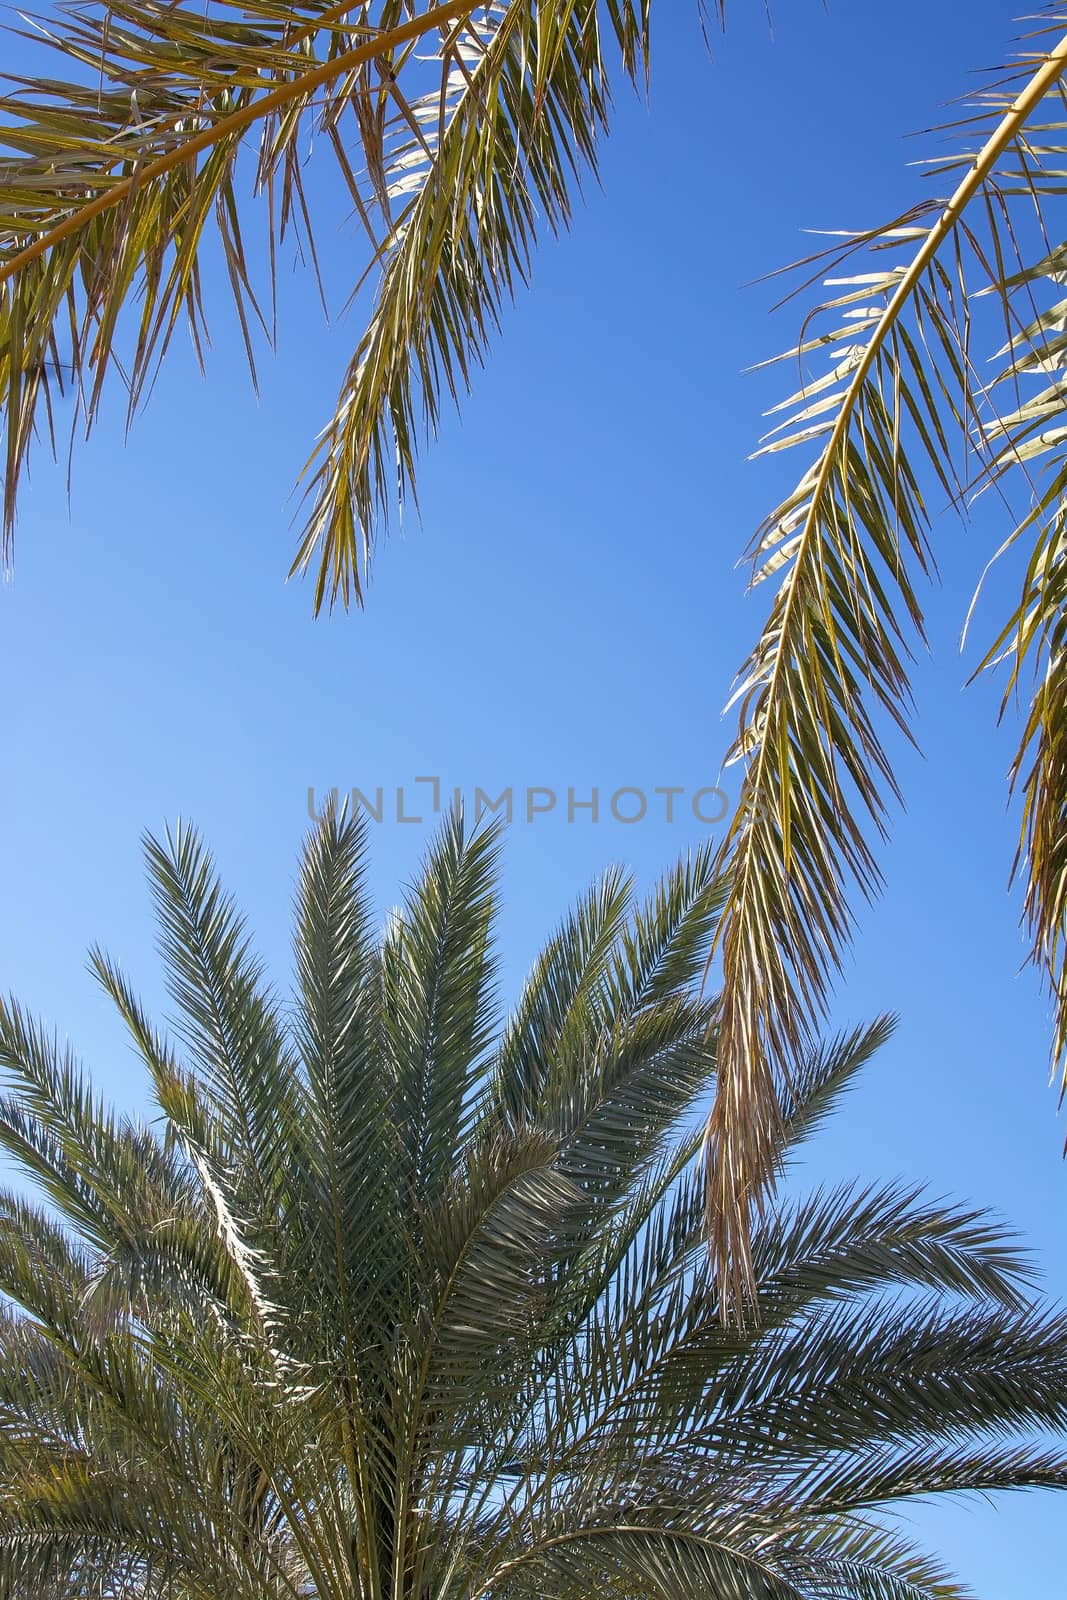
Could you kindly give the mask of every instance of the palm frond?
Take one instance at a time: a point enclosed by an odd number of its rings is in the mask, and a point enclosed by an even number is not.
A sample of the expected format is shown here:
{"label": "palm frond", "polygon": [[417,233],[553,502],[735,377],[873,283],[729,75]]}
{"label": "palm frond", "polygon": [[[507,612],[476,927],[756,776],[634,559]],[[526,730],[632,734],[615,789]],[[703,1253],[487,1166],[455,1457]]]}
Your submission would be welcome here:
{"label": "palm frond", "polygon": [[443,399],[460,399],[497,328],[502,304],[527,277],[537,232],[567,226],[582,170],[595,173],[597,140],[607,129],[610,94],[603,33],[614,34],[626,75],[635,80],[647,65],[650,0],[566,0],[549,7],[510,0],[472,15],[443,55],[444,77],[406,107],[405,126],[383,163],[382,186],[396,212],[374,250],[380,277],[373,314],[347,372],[336,410],[310,463],[310,508],[293,571],[318,561],[315,603],[361,597],[373,526],[415,488],[415,460],[421,434],[436,431]]}
{"label": "palm frond", "polygon": [[759,1327],[764,1328],[826,1294],[832,1296],[894,1282],[991,1299],[1017,1309],[1033,1286],[1034,1266],[1009,1233],[980,1212],[927,1198],[921,1190],[898,1185],[862,1189],[850,1184],[829,1192],[817,1191],[798,1206],[784,1205],[775,1216],[773,1228],[760,1228],[753,1249],[760,1268]]}
{"label": "palm frond", "polygon": [[[751,545],[755,581],[777,581],[767,623],[739,678],[740,727],[732,758],[746,763],[740,803],[721,852],[731,887],[717,935],[723,978],[718,1092],[708,1131],[708,1207],[724,1313],[740,1314],[755,1289],[750,1232],[776,1180],[789,1082],[807,1053],[853,924],[849,887],[870,896],[881,883],[874,842],[886,834],[889,803],[899,795],[881,724],[909,735],[908,650],[923,634],[916,580],[931,569],[927,500],[932,491],[960,504],[969,482],[1002,480],[1053,436],[1031,406],[1016,411],[1018,386],[1057,337],[1055,316],[1032,320],[1036,279],[1050,271],[1041,213],[1059,192],[1066,143],[1067,14],[1055,6],[1024,43],[1022,64],[1005,73],[962,124],[966,150],[936,168],[960,177],[950,197],[917,205],[885,227],[847,236],[830,252],[832,297],[807,317],[801,341],[785,356],[801,366],[801,388],[778,408],[787,417],[764,444],[765,451],[818,448],[795,489],[766,517]],[[1039,954],[1055,993],[1062,993],[1064,878],[1057,875],[1066,787],[1059,782],[1055,599],[1047,594],[1042,608],[1030,603],[1019,655],[1032,648],[1048,664],[1025,736],[1037,752],[1025,786],[1028,902]],[[994,339],[1008,329],[1008,363],[991,388],[975,378],[979,294],[987,295]],[[830,370],[808,376],[807,363],[828,346]],[[1067,1008],[1058,1023],[1056,1049],[1062,1054],[1067,1028]],[[1020,521],[1015,537],[1041,520],[1033,511]],[[842,276],[839,268],[858,254],[864,259]]]}
{"label": "palm frond", "polygon": [[314,263],[315,212],[303,189],[308,135],[328,157],[368,236],[352,282],[378,284],[371,318],[308,471],[308,515],[293,568],[318,563],[314,601],[362,599],[374,523],[410,488],[420,434],[435,430],[444,393],[459,397],[484,353],[504,302],[526,278],[537,234],[567,225],[583,171],[593,171],[610,104],[607,44],[631,81],[647,68],[649,0],[503,0],[487,5],[455,0],[419,9],[409,0],[282,5],[278,0],[215,0],[202,11],[118,0],[101,6],[59,5],[29,32],[52,70],[13,82],[0,100],[0,404],[5,416],[4,552],[10,554],[19,480],[36,431],[52,433],[68,388],[73,418],[93,427],[105,388],[121,376],[132,416],[180,321],[186,321],[203,362],[209,317],[200,259],[213,244],[220,250],[254,382],[256,327],[271,334],[274,312],[261,308],[245,243],[249,215],[238,182],[249,160],[269,251],[269,289],[273,291],[278,249],[288,233],[302,234]]}
{"label": "palm frond", "polygon": [[442,826],[403,908],[394,914],[382,948],[384,1052],[392,1074],[393,1113],[407,1153],[409,1202],[416,1207],[433,1204],[448,1182],[476,1111],[476,1097],[493,1031],[493,985],[495,954],[492,943],[493,892],[501,829],[492,823],[468,833],[459,812],[453,812]]}
{"label": "palm frond", "polygon": [[809,1551],[795,1533],[786,1540],[785,1563],[797,1582],[810,1587],[819,1600],[840,1600],[842,1594],[867,1600],[973,1600],[972,1592],[952,1577],[942,1563],[918,1548],[895,1529],[888,1529],[875,1521],[851,1514],[843,1518],[835,1531],[824,1529],[820,1537],[813,1540]]}
{"label": "palm frond", "polygon": [[657,1596],[657,1600],[687,1600],[694,1594],[709,1593],[733,1600],[802,1600],[802,1595],[784,1575],[751,1553],[683,1527],[623,1525],[579,1528],[545,1539],[499,1570],[473,1599],[478,1600],[500,1585],[530,1598],[543,1595],[547,1584],[553,1594],[577,1600],[594,1590],[626,1600],[635,1593]]}
{"label": "palm frond", "polygon": [[636,909],[620,937],[618,952],[612,973],[606,977],[611,1004],[636,1009],[689,991],[704,967],[706,955],[726,893],[726,885],[715,869],[715,850],[710,843],[683,857],[661,878],[643,906]]}
{"label": "palm frond", "polygon": [[394,1175],[401,1146],[393,1102],[395,1085],[382,1054],[385,1032],[380,961],[372,929],[372,911],[364,879],[366,832],[361,819],[329,805],[305,842],[295,910],[298,1004],[292,1028],[307,1079],[303,1123],[308,1172],[303,1201],[311,1215],[297,1224],[307,1231],[299,1259],[301,1274],[317,1284],[325,1342],[339,1361],[362,1346],[373,1333],[377,1298],[391,1281],[405,1256],[404,1235],[396,1229]]}
{"label": "palm frond", "polygon": [[[1059,1433],[1065,1416],[1060,1350],[1063,1318],[1036,1319],[1028,1308],[1013,1311],[906,1298],[892,1304],[861,1298],[826,1304],[807,1323],[792,1322],[757,1339],[751,1357],[736,1361],[708,1403],[704,1421],[695,1415],[692,1447],[712,1436],[728,1458],[742,1443],[753,1465],[758,1454],[747,1435],[759,1417],[762,1447],[785,1467],[802,1462],[805,1470],[834,1473],[838,1459],[851,1454],[857,1480],[863,1477],[862,1462],[913,1450],[920,1439],[931,1463],[941,1462],[948,1443],[984,1446],[1005,1415],[1017,1416],[1021,1429]],[[914,1471],[906,1493],[926,1493]],[[883,1497],[872,1492],[869,1504]]]}
{"label": "palm frond", "polygon": [[1067,1454],[1032,1444],[997,1449],[965,1447],[952,1450],[914,1449],[903,1453],[885,1452],[880,1458],[873,1453],[854,1459],[839,1459],[812,1483],[812,1501],[846,1511],[876,1507],[891,1500],[928,1497],[941,1493],[982,1492],[1004,1489],[1035,1487],[1059,1488],[1067,1485]]}
{"label": "palm frond", "polygon": [[598,993],[607,981],[631,904],[633,882],[618,869],[610,870],[590,888],[537,959],[515,1013],[506,1025],[493,1066],[493,1092],[505,1116],[515,1124],[537,1119],[550,1074],[577,1076],[581,1066],[573,1060],[575,1043],[586,1041]]}
{"label": "palm frond", "polygon": [[186,1212],[190,1192],[179,1167],[151,1130],[109,1115],[69,1048],[60,1049],[55,1038],[13,1003],[0,1002],[0,1072],[12,1086],[12,1092],[0,1096],[0,1145],[32,1172],[45,1193],[75,1222],[86,1242],[114,1257],[165,1223]]}
{"label": "palm frond", "polygon": [[264,1218],[274,1215],[276,1187],[285,1184],[292,1152],[280,1136],[287,1125],[282,1112],[292,1098],[292,1061],[276,1005],[261,983],[261,968],[251,955],[243,924],[217,878],[212,860],[193,831],[180,825],[164,842],[146,836],[145,853],[154,893],[170,992],[179,1009],[179,1029],[212,1101],[227,1154],[240,1168],[245,1183],[256,1191]]}
{"label": "palm frond", "polygon": [[828,1041],[798,1063],[782,1093],[783,1153],[787,1158],[793,1156],[836,1110],[841,1097],[853,1087],[858,1076],[892,1036],[896,1026],[894,1017],[884,1016],[872,1023],[852,1030]]}

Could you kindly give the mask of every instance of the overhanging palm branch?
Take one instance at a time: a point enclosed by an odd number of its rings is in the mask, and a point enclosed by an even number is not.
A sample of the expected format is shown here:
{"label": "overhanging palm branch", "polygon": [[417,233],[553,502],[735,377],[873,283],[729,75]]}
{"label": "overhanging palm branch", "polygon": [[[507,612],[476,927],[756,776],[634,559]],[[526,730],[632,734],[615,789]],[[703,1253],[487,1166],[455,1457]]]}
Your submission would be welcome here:
{"label": "overhanging palm branch", "polygon": [[[593,889],[546,947],[510,1020],[498,1019],[492,992],[497,836],[448,820],[382,936],[365,888],[363,828],[329,810],[305,845],[295,908],[296,995],[284,1008],[270,991],[204,849],[187,829],[147,847],[179,1037],[173,1046],[154,1031],[113,964],[93,956],[147,1069],[160,1119],[146,1128],[106,1112],[74,1059],[12,1005],[0,1010],[0,1142],[50,1203],[0,1198],[0,1599],[237,1600],[581,1600],[677,1600],[704,1593],[760,1600],[963,1600],[959,1585],[890,1523],[888,1509],[917,1495],[1040,1484],[1067,1488],[1067,1322],[1034,1304],[1029,1264],[1010,1237],[981,1215],[901,1189],[850,1187],[787,1200],[756,1231],[759,1304],[743,1329],[719,1321],[705,1247],[700,1105],[714,1078],[714,1007],[698,983],[724,895],[708,848],[677,866],[641,906],[618,873]],[[806,1060],[784,1113],[789,1151],[803,1140],[887,1035],[886,1022],[836,1039]]]}
{"label": "overhanging palm branch", "polygon": [[[799,366],[802,387],[774,410],[786,416],[764,443],[763,452],[815,449],[798,484],[763,522],[752,542],[753,582],[777,582],[766,625],[739,678],[740,727],[732,758],[745,764],[741,800],[720,856],[731,885],[716,939],[723,975],[718,1090],[708,1130],[708,1203],[723,1306],[738,1312],[755,1285],[750,1230],[774,1183],[789,1079],[809,1049],[852,926],[851,889],[870,895],[881,882],[875,851],[898,793],[883,729],[909,733],[908,655],[923,627],[917,582],[931,567],[928,508],[931,498],[961,505],[976,488],[995,489],[1008,517],[1004,545],[1025,539],[1033,546],[1023,597],[982,666],[1007,658],[1011,672],[1005,702],[1020,692],[1030,698],[1011,783],[1023,793],[1023,829],[1016,866],[1024,878],[1033,952],[1057,1003],[1054,1055],[1062,1074],[1067,1057],[1067,872],[1067,716],[1063,663],[1067,306],[1059,292],[1067,256],[1055,230],[1067,163],[1067,11],[1047,10],[1024,41],[1020,57],[950,130],[962,152],[938,162],[935,175],[952,181],[950,197],[925,200],[885,227],[842,237],[831,251],[804,264],[814,276],[830,267],[831,297],[807,315],[799,344],[783,357]],[[1021,515],[1007,506],[1013,479],[1028,501]]]}
{"label": "overhanging palm branch", "polygon": [[647,66],[649,0],[499,0],[491,5],[458,0],[419,9],[413,0],[352,0],[335,5],[277,0],[214,0],[202,9],[129,0],[97,5],[62,4],[35,28],[59,66],[37,79],[16,80],[0,102],[0,402],[6,422],[4,545],[10,549],[20,473],[41,418],[51,431],[58,391],[72,387],[74,411],[91,428],[112,367],[127,384],[131,416],[179,321],[187,320],[199,352],[207,334],[200,259],[209,242],[220,246],[254,378],[254,325],[263,322],[244,245],[249,213],[239,191],[246,180],[259,200],[273,278],[278,243],[294,228],[314,256],[314,221],[302,177],[309,142],[329,153],[369,241],[351,273],[354,289],[367,277],[376,285],[371,319],[348,368],[336,408],[306,469],[307,517],[293,570],[316,565],[315,604],[361,597],[373,527],[413,485],[418,435],[436,426],[443,394],[459,395],[482,357],[503,301],[526,276],[536,233],[566,224],[581,173],[593,171],[609,108],[608,49],[634,81]]}

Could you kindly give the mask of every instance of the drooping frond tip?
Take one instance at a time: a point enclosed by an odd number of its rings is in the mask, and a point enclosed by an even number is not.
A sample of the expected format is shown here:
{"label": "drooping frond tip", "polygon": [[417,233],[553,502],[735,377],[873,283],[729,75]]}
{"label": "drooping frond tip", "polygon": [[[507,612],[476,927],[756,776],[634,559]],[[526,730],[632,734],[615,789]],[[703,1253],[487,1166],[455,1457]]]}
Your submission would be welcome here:
{"label": "drooping frond tip", "polygon": [[[873,846],[885,836],[888,805],[900,798],[882,729],[909,736],[908,651],[924,637],[915,581],[931,568],[929,494],[960,505],[971,482],[1001,482],[1042,452],[1057,466],[1052,483],[1008,538],[1037,529],[1044,558],[1032,568],[1025,602],[999,642],[1004,651],[1037,661],[1040,680],[1017,769],[1025,804],[1022,856],[1028,878],[1027,911],[1059,1012],[1056,1048],[1062,1061],[1067,1036],[1066,877],[1062,870],[1067,769],[1058,732],[1067,719],[1059,661],[1064,589],[1059,567],[1067,481],[1062,466],[1065,432],[1048,426],[1067,404],[1062,301],[1034,320],[1034,302],[1051,280],[1062,282],[1062,262],[1049,260],[1043,208],[1059,193],[1067,153],[1066,14],[1059,7],[1028,41],[1022,64],[1009,70],[963,125],[970,145],[936,169],[958,178],[949,198],[925,200],[888,226],[849,237],[829,255],[831,296],[806,320],[802,341],[782,357],[800,365],[802,387],[775,410],[787,418],[765,438],[760,454],[816,444],[817,452],[793,491],[765,519],[752,542],[753,582],[778,582],[767,623],[739,678],[739,733],[731,758],[746,763],[741,802],[721,854],[731,888],[715,943],[724,976],[717,1095],[707,1134],[707,1202],[723,1314],[740,1313],[755,1289],[750,1243],[753,1223],[775,1183],[780,1134],[780,1083],[796,1068],[821,1017],[851,929],[850,889],[872,895],[881,881]],[[1007,327],[1007,359],[993,384],[976,379],[978,339],[1001,345]],[[1018,407],[1018,393],[1037,372],[1055,377],[1039,402]],[[828,370],[807,375],[815,353],[828,352]],[[977,298],[984,293],[998,315],[984,318]],[[837,274],[858,253],[862,270]]]}

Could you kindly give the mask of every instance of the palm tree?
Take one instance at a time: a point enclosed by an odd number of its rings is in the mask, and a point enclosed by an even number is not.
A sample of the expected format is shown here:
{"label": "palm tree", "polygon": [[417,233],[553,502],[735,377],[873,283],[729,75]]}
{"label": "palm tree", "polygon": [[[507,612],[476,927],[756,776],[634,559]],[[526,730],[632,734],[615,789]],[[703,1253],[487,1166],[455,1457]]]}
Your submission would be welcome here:
{"label": "palm tree", "polygon": [[[493,992],[497,835],[446,821],[403,905],[376,935],[359,825],[328,809],[304,847],[295,904],[295,997],[284,1008],[266,985],[241,922],[197,839],[184,829],[146,847],[177,1031],[173,1044],[153,1028],[119,970],[97,951],[92,966],[128,1026],[159,1116],[145,1125],[105,1109],[73,1057],[11,1003],[0,1009],[0,1141],[42,1196],[0,1198],[0,1596],[363,1600],[725,1596],[745,1600],[950,1600],[960,1589],[884,1519],[884,1509],[909,1496],[1067,1481],[1067,1322],[1032,1305],[1025,1258],[988,1219],[896,1187],[846,1187],[784,1202],[756,1231],[759,1301],[743,1327],[718,1320],[704,1246],[699,1104],[713,1076],[715,1007],[696,987],[723,895],[708,849],[677,866],[642,906],[618,872],[594,886],[543,949],[511,1018],[498,1024]],[[783,1112],[791,1152],[827,1113],[889,1030],[883,1021],[812,1053]]]}

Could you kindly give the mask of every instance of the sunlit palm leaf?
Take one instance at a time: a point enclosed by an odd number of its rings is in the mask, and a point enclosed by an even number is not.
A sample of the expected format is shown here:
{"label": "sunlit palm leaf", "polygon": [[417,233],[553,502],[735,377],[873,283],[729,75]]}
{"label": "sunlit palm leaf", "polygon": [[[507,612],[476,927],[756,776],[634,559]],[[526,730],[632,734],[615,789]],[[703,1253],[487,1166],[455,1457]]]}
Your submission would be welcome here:
{"label": "sunlit palm leaf", "polygon": [[422,433],[436,429],[443,397],[462,395],[496,328],[502,303],[525,280],[538,230],[566,225],[582,170],[595,171],[597,139],[606,131],[610,96],[602,30],[613,34],[631,79],[647,64],[649,0],[558,0],[557,5],[499,4],[486,8],[456,40],[446,80],[411,103],[403,137],[385,156],[383,180],[394,213],[375,253],[381,276],[372,317],[349,368],[336,413],[316,453],[309,492],[311,508],[296,566],[319,560],[316,601],[360,595],[360,570],[369,560],[371,529],[415,487],[415,456]]}
{"label": "sunlit palm leaf", "polygon": [[60,5],[29,34],[59,64],[37,79],[16,80],[0,101],[0,404],[6,423],[3,530],[9,551],[20,474],[37,428],[53,429],[61,393],[71,389],[74,414],[92,427],[112,367],[127,386],[131,415],[181,319],[202,358],[208,329],[200,260],[208,244],[220,251],[254,377],[254,326],[274,324],[257,300],[244,239],[251,212],[239,192],[247,168],[259,201],[273,279],[281,239],[296,230],[314,260],[315,217],[303,190],[308,145],[327,151],[368,238],[351,280],[376,284],[373,309],[308,477],[308,515],[295,566],[318,565],[314,601],[361,598],[374,525],[411,489],[419,437],[436,426],[443,392],[459,395],[484,353],[503,302],[525,278],[537,234],[567,224],[582,171],[592,172],[610,101],[607,46],[632,80],[647,67],[649,0],[503,0],[487,5],[458,0],[419,9],[411,0],[283,5],[277,0],[215,0],[203,10],[117,0],[105,6]]}
{"label": "sunlit palm leaf", "polygon": [[[1025,660],[1036,663],[1039,681],[1016,770],[1026,800],[1022,862],[1036,952],[1058,1002],[1057,1058],[1067,1045],[1065,957],[1067,766],[1062,654],[1063,439],[1064,304],[1044,309],[1062,254],[1049,251],[1046,229],[1067,168],[1067,14],[1055,6],[1023,47],[1023,65],[1008,71],[954,130],[966,150],[936,168],[959,179],[949,199],[924,201],[883,229],[847,236],[830,252],[832,297],[806,318],[801,344],[785,354],[805,376],[763,450],[818,449],[795,489],[764,519],[751,548],[755,582],[777,582],[768,621],[739,678],[740,728],[732,759],[745,763],[741,801],[719,859],[731,885],[716,941],[723,968],[719,1085],[708,1133],[708,1204],[723,1310],[740,1313],[755,1284],[750,1231],[776,1179],[789,1082],[807,1052],[852,927],[851,887],[869,896],[881,882],[874,851],[897,790],[883,729],[909,732],[908,652],[924,636],[916,580],[930,569],[927,499],[959,503],[973,483],[1004,483],[1044,452],[1054,461],[1051,482],[1006,540],[1037,535],[1023,604],[999,643],[1015,656],[1011,692]],[[1004,340],[994,382],[979,384],[974,371]],[[1052,380],[1039,399],[1018,405],[1035,371]],[[829,370],[809,372],[811,361],[828,348]]]}

